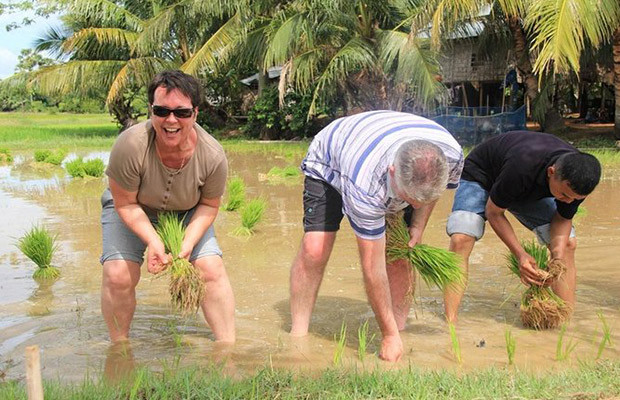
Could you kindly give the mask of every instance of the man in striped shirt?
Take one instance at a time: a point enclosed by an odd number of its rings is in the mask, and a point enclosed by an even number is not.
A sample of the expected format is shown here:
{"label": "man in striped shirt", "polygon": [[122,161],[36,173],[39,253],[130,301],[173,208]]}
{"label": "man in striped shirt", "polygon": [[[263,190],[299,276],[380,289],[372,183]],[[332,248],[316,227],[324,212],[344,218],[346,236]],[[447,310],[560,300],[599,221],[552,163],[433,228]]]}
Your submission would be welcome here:
{"label": "man in striped shirt", "polygon": [[402,355],[403,347],[399,331],[404,329],[410,306],[410,299],[407,295],[413,289],[413,275],[409,264],[401,262],[386,267],[385,252],[385,215],[404,210],[411,236],[410,246],[420,243],[424,229],[435,204],[445,188],[457,188],[463,165],[462,149],[450,133],[434,122],[412,114],[389,111],[371,111],[339,119],[333,122],[316,135],[302,164],[305,177],[303,198],[304,206],[304,236],[298,253],[292,265],[290,282],[292,323],[291,336],[303,336],[307,334],[311,315],[325,268],[343,215],[347,216],[357,238],[366,291],[383,336],[380,357],[389,361],[397,361]]}

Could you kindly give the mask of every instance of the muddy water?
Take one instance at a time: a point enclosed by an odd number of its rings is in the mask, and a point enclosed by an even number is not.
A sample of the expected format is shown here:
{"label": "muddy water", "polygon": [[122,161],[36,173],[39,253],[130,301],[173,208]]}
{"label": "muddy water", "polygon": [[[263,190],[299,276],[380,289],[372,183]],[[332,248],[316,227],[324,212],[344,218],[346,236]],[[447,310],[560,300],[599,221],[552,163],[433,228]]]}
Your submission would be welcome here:
{"label": "muddy water", "polygon": [[[521,328],[518,311],[519,296],[523,288],[503,265],[505,249],[490,229],[474,250],[468,287],[457,328],[463,363],[456,363],[444,318],[441,293],[419,284],[407,327],[402,335],[405,347],[403,361],[393,366],[378,361],[379,332],[364,292],[354,236],[345,219],[320,291],[308,337],[294,340],[289,337],[288,284],[290,265],[302,235],[301,178],[273,184],[264,179],[271,166],[286,166],[300,161],[264,155],[230,154],[231,172],[246,180],[248,197],[262,196],[269,202],[266,215],[251,238],[239,238],[228,235],[240,223],[237,213],[220,212],[215,226],[236,297],[237,343],[233,346],[216,345],[201,315],[186,320],[175,315],[169,307],[165,280],[153,277],[144,270],[138,289],[138,306],[132,327],[130,346],[110,346],[99,306],[101,270],[98,260],[100,254],[99,197],[106,184],[102,179],[67,179],[61,168],[35,169],[25,155],[12,166],[0,167],[0,367],[11,377],[24,376],[23,356],[26,345],[40,345],[44,377],[81,380],[86,372],[120,376],[140,364],[157,368],[222,361],[231,374],[243,374],[268,364],[281,368],[318,370],[331,365],[336,346],[334,338],[346,322],[347,340],[342,365],[359,364],[357,329],[368,319],[372,339],[364,363],[368,367],[392,368],[413,365],[425,368],[475,369],[482,367],[507,365],[504,335],[508,329],[516,339],[515,365],[532,370],[562,369],[596,357],[602,334],[601,314],[611,329],[613,344],[620,342],[620,273],[616,261],[620,228],[620,219],[615,211],[615,201],[620,195],[620,174],[610,174],[584,203],[588,213],[576,220],[580,247],[577,254],[579,286],[575,316],[563,339],[578,344],[565,362],[555,361],[558,331],[536,332]],[[60,247],[53,262],[62,269],[62,278],[51,285],[40,285],[32,280],[33,265],[14,246],[14,241],[36,222],[59,234]],[[440,200],[424,237],[427,244],[448,247],[444,229],[453,194],[448,193]],[[620,347],[604,349],[602,358],[619,359]],[[518,235],[531,239],[532,235],[519,227]]]}

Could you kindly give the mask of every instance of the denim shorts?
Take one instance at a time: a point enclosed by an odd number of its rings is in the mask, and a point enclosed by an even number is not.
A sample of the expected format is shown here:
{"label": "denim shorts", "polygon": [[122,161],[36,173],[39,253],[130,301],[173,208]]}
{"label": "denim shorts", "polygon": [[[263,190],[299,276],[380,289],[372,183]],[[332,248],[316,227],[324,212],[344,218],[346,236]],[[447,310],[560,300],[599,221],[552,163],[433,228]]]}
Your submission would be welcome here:
{"label": "denim shorts", "polygon": [[[476,182],[461,179],[455,195],[452,212],[448,220],[446,229],[448,234],[461,233],[471,236],[478,240],[483,236],[486,221],[485,210],[488,199],[489,193]],[[535,233],[540,243],[550,244],[550,223],[556,211],[556,205],[554,197],[548,197],[536,201],[528,202],[507,208],[518,221],[527,228]],[[570,236],[575,238],[575,230],[573,225]]]}
{"label": "denim shorts", "polygon": [[[102,227],[103,250],[100,260],[101,264],[110,260],[125,260],[142,264],[146,246],[139,237],[134,234],[125,224],[120,218],[115,209],[112,196],[108,188],[102,195],[101,199],[102,209],[101,221]],[[194,261],[199,258],[212,255],[222,256],[222,253],[217,242],[213,226],[211,226],[196,245],[191,254],[189,260]],[[187,211],[179,212],[179,218],[183,218],[184,225],[187,226],[196,208]],[[154,225],[158,222],[156,217],[149,217],[150,221]]]}

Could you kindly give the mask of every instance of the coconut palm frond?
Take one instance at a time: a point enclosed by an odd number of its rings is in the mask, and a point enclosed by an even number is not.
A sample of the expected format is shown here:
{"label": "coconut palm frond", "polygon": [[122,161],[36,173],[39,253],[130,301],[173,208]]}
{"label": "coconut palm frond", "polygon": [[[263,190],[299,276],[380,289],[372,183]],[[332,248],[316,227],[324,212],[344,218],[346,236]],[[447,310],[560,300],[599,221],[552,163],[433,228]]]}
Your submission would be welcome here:
{"label": "coconut palm frond", "polygon": [[599,1],[585,0],[569,0],[561,2],[546,0],[532,2],[525,17],[525,27],[533,32],[534,41],[532,47],[538,49],[539,53],[533,68],[538,73],[552,69],[556,72],[579,71],[580,66],[579,59],[583,50],[589,41],[595,48],[611,34],[620,21],[620,6],[616,0],[603,0]]}
{"label": "coconut palm frond", "polygon": [[164,9],[151,18],[145,21],[140,35],[135,43],[135,51],[140,54],[148,54],[153,52],[160,48],[162,43],[168,42],[172,33],[172,28],[177,22],[180,4],[176,4]]}
{"label": "coconut palm frond", "polygon": [[219,63],[223,62],[225,58],[229,55],[232,50],[231,45],[242,28],[240,15],[237,13],[219,28],[202,46],[190,59],[181,66],[181,69],[187,73],[194,74],[205,68],[215,70]]}
{"label": "coconut palm frond", "polygon": [[73,0],[71,4],[71,12],[76,15],[80,15],[84,18],[91,17],[103,25],[116,25],[121,21],[130,29],[137,31],[142,29],[143,20],[139,17],[131,12],[121,3],[117,3],[107,0]]}
{"label": "coconut palm frond", "polygon": [[287,82],[294,83],[297,89],[303,91],[311,87],[315,79],[315,77],[318,72],[318,67],[323,57],[322,51],[325,50],[320,47],[315,47],[295,56],[291,60],[291,68],[287,75]]}
{"label": "coconut palm frond", "polygon": [[138,33],[118,28],[97,28],[91,27],[76,32],[70,37],[65,40],[62,45],[63,50],[68,53],[78,50],[82,50],[90,46],[93,39],[94,39],[96,43],[102,46],[112,46],[128,48],[132,48],[138,37]]}
{"label": "coconut palm frond", "polygon": [[40,90],[44,93],[66,94],[73,93],[83,93],[93,87],[109,87],[126,62],[122,60],[78,60],[51,66],[43,67],[33,73],[33,78],[30,83],[39,85]]}
{"label": "coconut palm frond", "polygon": [[304,23],[304,13],[298,13],[283,20],[272,32],[269,39],[269,44],[266,49],[263,63],[265,69],[275,65],[279,65],[289,59],[292,52],[298,43],[299,39]]}
{"label": "coconut palm frond", "polygon": [[431,51],[428,45],[428,40],[413,37],[404,32],[394,31],[381,32],[379,38],[380,56],[384,71],[394,71],[395,80],[412,87],[412,91],[418,101],[427,106],[432,105],[445,90],[444,86],[437,80],[440,70],[438,61],[435,57],[435,53]]}
{"label": "coconut palm frond", "polygon": [[72,33],[64,27],[60,26],[61,27],[50,27],[38,38],[32,43],[36,51],[47,51],[53,56],[58,57],[64,54],[63,45],[64,42]]}
{"label": "coconut palm frond", "polygon": [[173,62],[154,57],[143,57],[141,58],[135,58],[130,60],[119,70],[110,86],[106,100],[106,104],[112,104],[116,98],[122,94],[126,88],[132,84],[139,87],[146,87],[154,76],[161,71],[168,69],[173,69],[179,67]]}
{"label": "coconut palm frond", "polygon": [[345,44],[329,61],[326,67],[317,80],[316,87],[313,94],[311,104],[309,108],[308,117],[314,115],[319,101],[325,96],[325,92],[332,90],[337,86],[338,82],[344,82],[351,73],[357,70],[364,69],[371,69],[375,63],[376,59],[374,54],[370,45],[362,39],[355,37]]}

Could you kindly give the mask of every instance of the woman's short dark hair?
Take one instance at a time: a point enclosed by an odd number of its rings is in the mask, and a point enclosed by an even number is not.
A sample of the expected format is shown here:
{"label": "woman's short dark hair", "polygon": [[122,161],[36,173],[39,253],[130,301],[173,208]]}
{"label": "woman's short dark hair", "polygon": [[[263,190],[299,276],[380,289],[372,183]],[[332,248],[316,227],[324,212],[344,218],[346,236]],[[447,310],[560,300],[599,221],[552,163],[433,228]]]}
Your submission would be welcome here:
{"label": "woman's short dark hair", "polygon": [[162,87],[166,88],[168,93],[172,90],[176,89],[192,100],[192,107],[198,107],[202,101],[202,87],[199,81],[191,75],[186,74],[179,70],[167,70],[159,73],[153,78],[148,88],[148,101],[152,106],[154,99],[154,94],[157,88]]}
{"label": "woman's short dark hair", "polygon": [[597,158],[590,154],[582,152],[572,152],[561,155],[555,163],[556,172],[561,180],[566,180],[570,188],[576,193],[583,196],[589,195],[595,188],[600,181],[601,171],[601,166]]}

